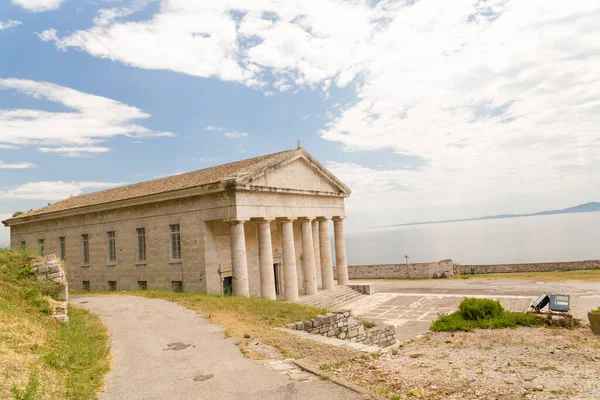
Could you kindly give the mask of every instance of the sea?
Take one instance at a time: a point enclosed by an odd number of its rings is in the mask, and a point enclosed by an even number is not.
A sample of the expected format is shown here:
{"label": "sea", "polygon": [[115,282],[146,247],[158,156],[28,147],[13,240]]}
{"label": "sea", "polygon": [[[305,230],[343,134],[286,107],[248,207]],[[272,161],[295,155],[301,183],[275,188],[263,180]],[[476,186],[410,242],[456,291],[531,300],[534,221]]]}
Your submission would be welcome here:
{"label": "sea", "polygon": [[589,213],[564,214],[444,223],[372,229],[359,233],[346,233],[348,265],[381,264],[394,264],[407,262],[412,263],[430,262],[451,259],[458,264],[486,264],[600,260],[600,212],[587,212]]}

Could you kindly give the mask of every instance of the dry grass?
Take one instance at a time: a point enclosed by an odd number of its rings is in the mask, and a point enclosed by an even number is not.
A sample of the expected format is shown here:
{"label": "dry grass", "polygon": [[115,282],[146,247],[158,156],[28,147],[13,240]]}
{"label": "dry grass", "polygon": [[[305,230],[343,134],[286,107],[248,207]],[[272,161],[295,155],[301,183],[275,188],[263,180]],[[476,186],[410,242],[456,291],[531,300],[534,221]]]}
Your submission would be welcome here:
{"label": "dry grass", "polygon": [[539,272],[511,273],[489,274],[461,275],[456,275],[453,279],[488,279],[492,280],[505,279],[518,279],[542,281],[561,281],[559,282],[572,280],[590,282],[600,282],[600,269],[596,270],[567,271]]}
{"label": "dry grass", "polygon": [[47,300],[43,295],[39,284],[32,278],[18,275],[18,267],[26,262],[28,256],[24,253],[0,250],[0,399],[93,399],[102,384],[104,374],[109,370],[108,336],[105,328],[97,317],[83,310],[69,307],[70,324],[66,325],[56,322],[50,314],[51,310]]}
{"label": "dry grass", "polygon": [[473,332],[433,332],[403,345],[396,351],[378,358],[362,358],[350,363],[342,363],[330,367],[329,371],[338,376],[392,399],[445,399],[510,400],[518,398],[537,399],[592,399],[600,393],[600,341],[591,334],[589,328],[577,328],[573,330],[542,328],[520,328],[500,330],[477,330]]}

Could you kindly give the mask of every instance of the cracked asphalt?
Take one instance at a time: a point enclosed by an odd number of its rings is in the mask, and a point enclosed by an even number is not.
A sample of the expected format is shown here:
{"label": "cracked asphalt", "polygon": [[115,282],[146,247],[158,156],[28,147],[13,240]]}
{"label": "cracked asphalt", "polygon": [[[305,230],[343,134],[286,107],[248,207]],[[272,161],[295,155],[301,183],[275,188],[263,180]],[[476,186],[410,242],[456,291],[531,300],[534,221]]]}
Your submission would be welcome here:
{"label": "cracked asphalt", "polygon": [[121,295],[104,296],[78,296],[71,299],[72,304],[85,308],[99,315],[109,330],[113,362],[112,369],[107,376],[106,386],[100,396],[104,400],[153,399],[290,399],[364,399],[364,396],[328,381],[314,380],[303,382],[296,381],[253,360],[244,357],[232,340],[224,337],[222,326],[211,324],[193,311],[163,300]]}

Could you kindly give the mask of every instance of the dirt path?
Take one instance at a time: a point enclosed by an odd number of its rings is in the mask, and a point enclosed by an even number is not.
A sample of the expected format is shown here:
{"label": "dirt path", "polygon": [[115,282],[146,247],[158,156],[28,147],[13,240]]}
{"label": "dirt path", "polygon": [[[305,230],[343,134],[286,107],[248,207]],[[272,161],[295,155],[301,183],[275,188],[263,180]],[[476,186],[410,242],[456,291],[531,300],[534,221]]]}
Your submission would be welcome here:
{"label": "dirt path", "polygon": [[86,308],[99,315],[110,331],[113,360],[113,368],[107,378],[107,387],[100,397],[107,400],[144,399],[314,399],[362,399],[361,395],[328,382],[316,379],[303,382],[295,380],[260,363],[244,357],[232,341],[224,338],[222,327],[211,324],[192,311],[163,300],[120,295],[116,296],[88,296],[74,297],[71,303]]}

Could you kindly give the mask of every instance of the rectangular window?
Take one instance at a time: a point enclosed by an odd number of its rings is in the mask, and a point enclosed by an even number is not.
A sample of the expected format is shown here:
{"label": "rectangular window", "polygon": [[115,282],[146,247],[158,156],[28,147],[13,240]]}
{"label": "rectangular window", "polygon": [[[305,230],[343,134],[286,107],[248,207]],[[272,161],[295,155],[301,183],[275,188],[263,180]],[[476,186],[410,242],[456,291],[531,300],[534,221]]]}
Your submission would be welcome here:
{"label": "rectangular window", "polygon": [[39,239],[38,241],[39,255],[44,257],[45,249],[44,239]]}
{"label": "rectangular window", "polygon": [[177,260],[181,259],[181,252],[180,231],[180,227],[179,223],[174,225],[170,225],[171,252],[171,260]]}
{"label": "rectangular window", "polygon": [[85,265],[89,264],[89,238],[88,234],[82,234],[81,237],[82,258],[82,264],[86,264]]}
{"label": "rectangular window", "polygon": [[146,249],[145,232],[145,228],[138,228],[137,230],[136,228],[137,236],[137,260],[138,262],[142,262],[146,261]]}
{"label": "rectangular window", "polygon": [[21,250],[25,250],[26,248],[26,241],[21,241],[20,244],[20,248]]}
{"label": "rectangular window", "polygon": [[90,290],[90,281],[83,280],[85,281],[82,281],[83,290],[89,292]]}
{"label": "rectangular window", "polygon": [[115,281],[108,281],[109,291],[116,291],[117,289],[117,282]]}
{"label": "rectangular window", "polygon": [[143,291],[147,290],[147,281],[138,281],[138,289]]}
{"label": "rectangular window", "polygon": [[107,232],[108,246],[108,262],[116,262],[116,238],[114,230],[113,231]]}
{"label": "rectangular window", "polygon": [[182,281],[172,281],[172,291],[176,293],[181,293],[183,292],[183,288]]}
{"label": "rectangular window", "polygon": [[66,248],[65,241],[65,237],[60,237],[58,238],[59,246],[59,253],[60,259],[64,260],[66,255]]}

